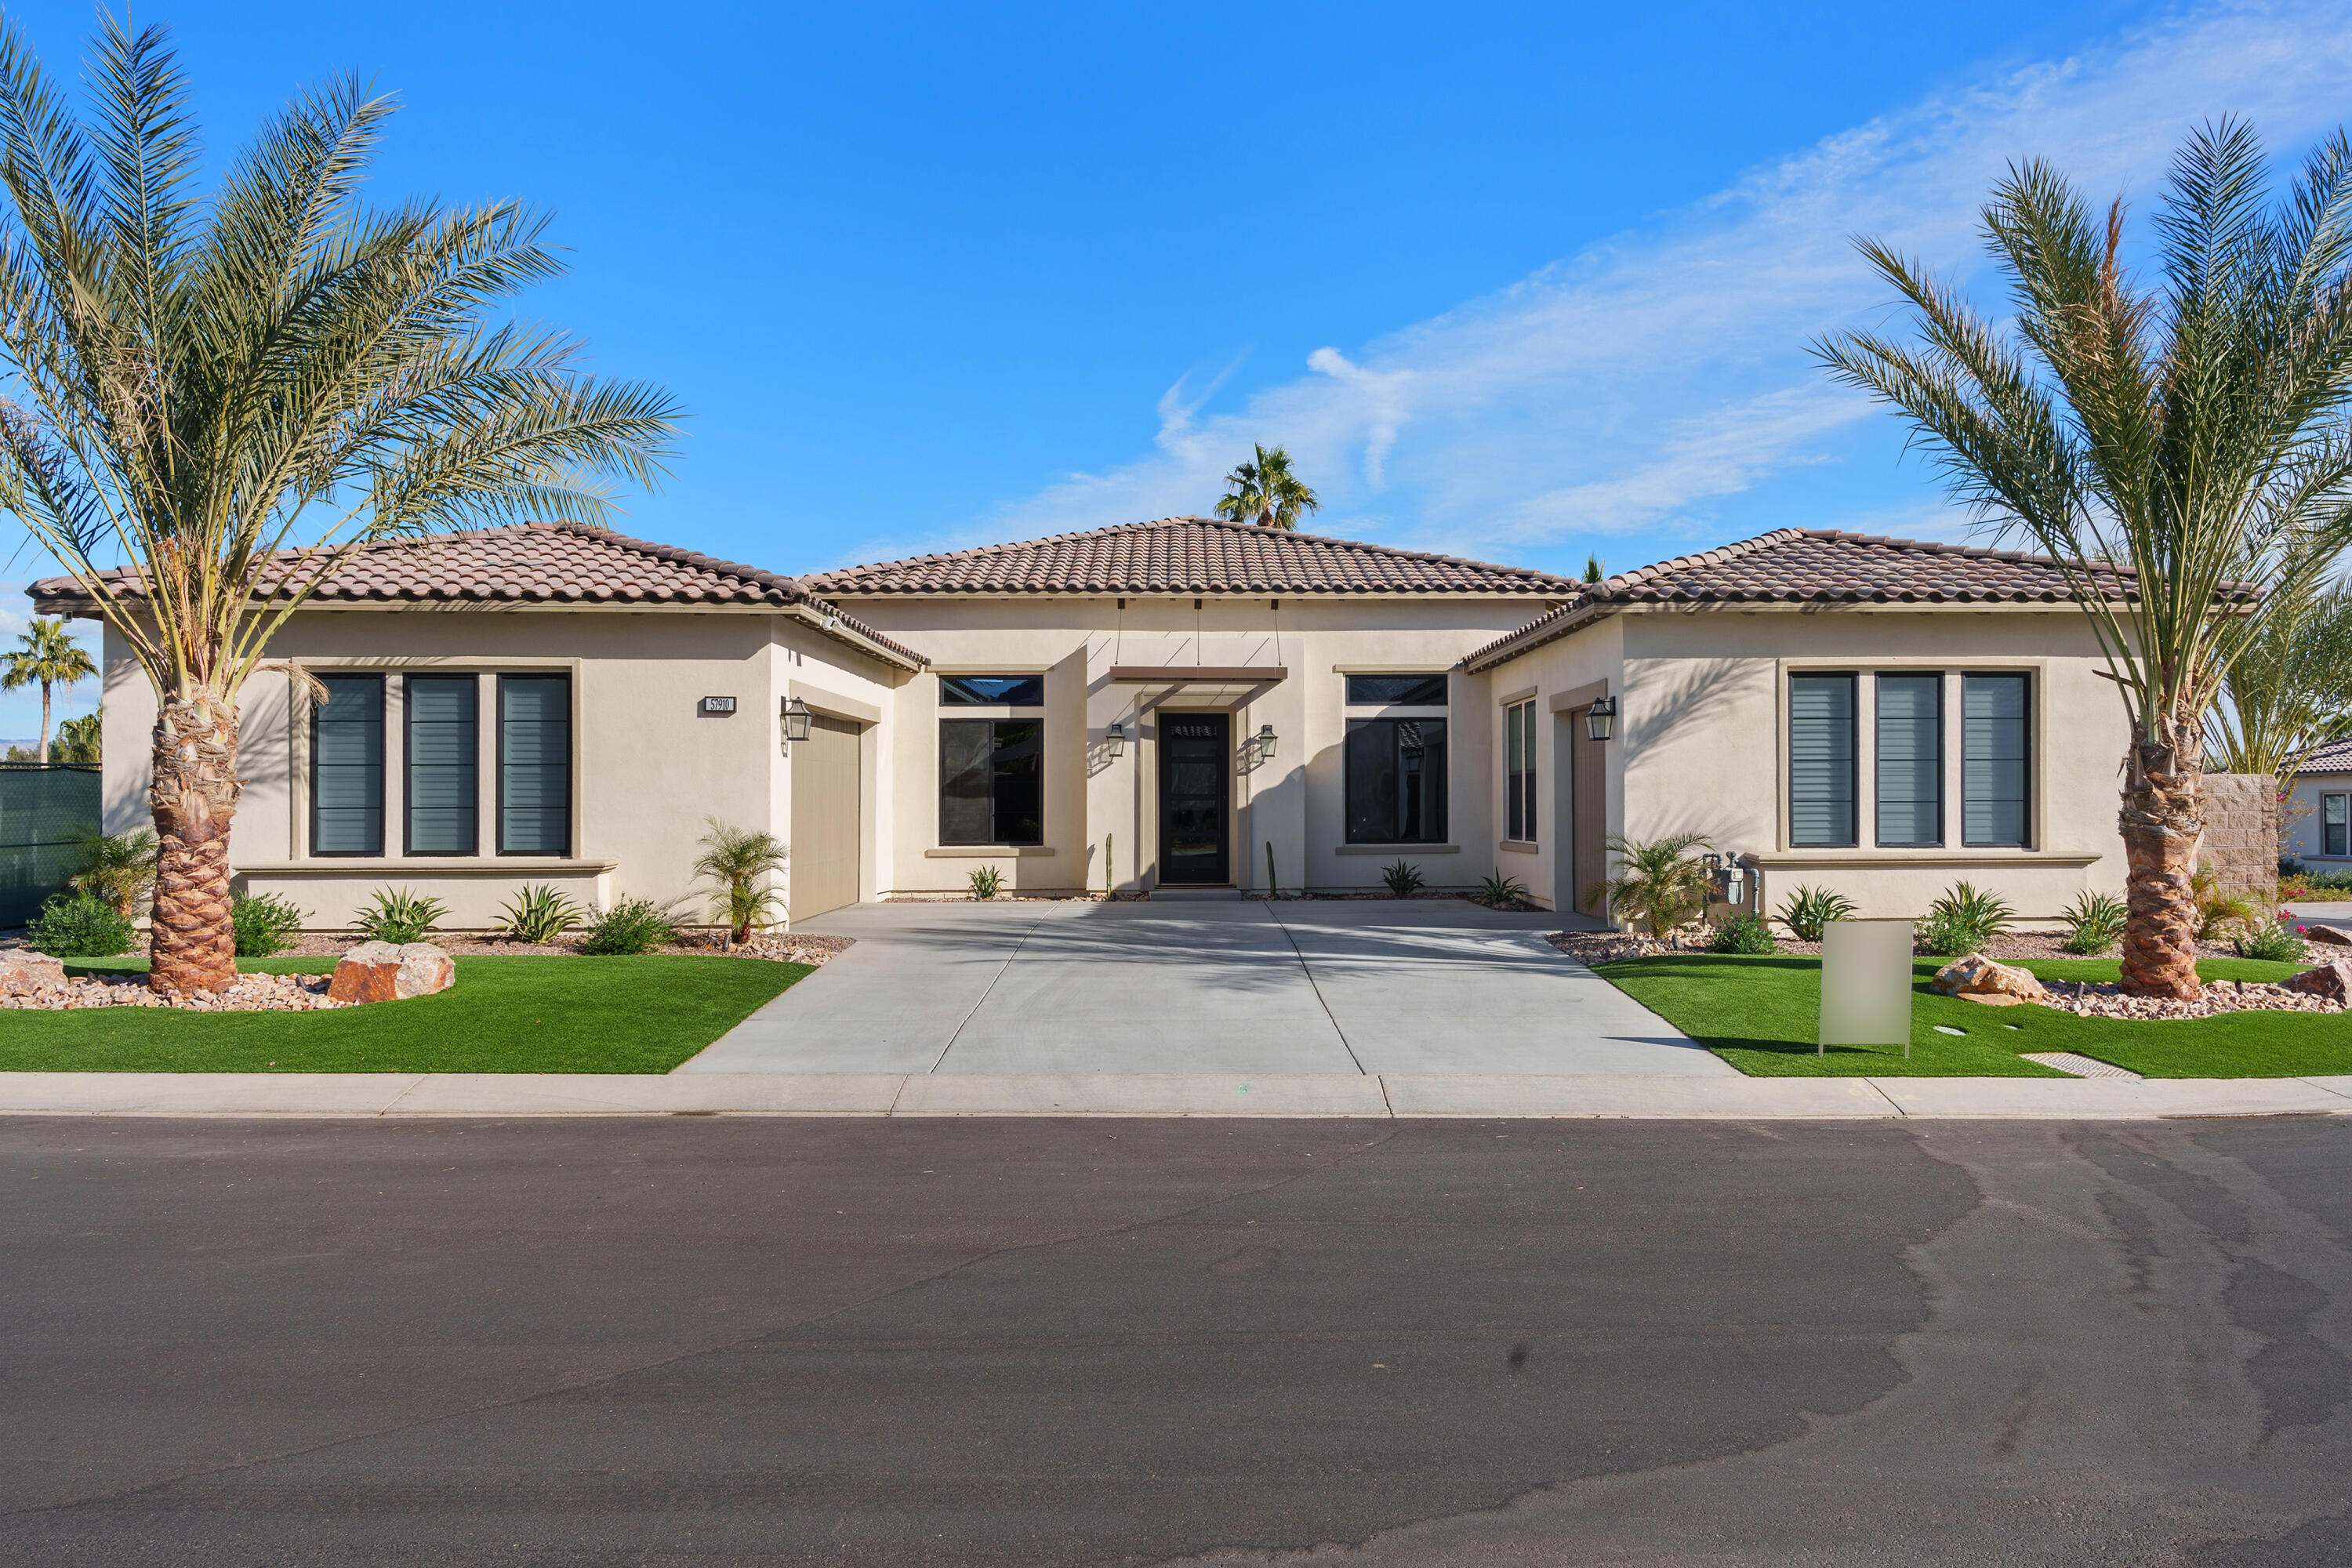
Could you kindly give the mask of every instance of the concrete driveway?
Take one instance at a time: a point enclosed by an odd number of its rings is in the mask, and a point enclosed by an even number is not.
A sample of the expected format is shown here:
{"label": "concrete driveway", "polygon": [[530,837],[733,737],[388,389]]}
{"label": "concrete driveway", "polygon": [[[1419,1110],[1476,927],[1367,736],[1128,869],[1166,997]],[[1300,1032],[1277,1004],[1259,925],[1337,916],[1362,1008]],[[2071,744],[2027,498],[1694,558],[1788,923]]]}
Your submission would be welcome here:
{"label": "concrete driveway", "polygon": [[1733,1068],[1545,942],[1559,916],[1493,912],[1460,900],[1169,901],[879,904],[840,910],[801,929],[857,938],[856,944],[678,1068],[686,1073],[1204,1074],[1309,1075],[1382,1074],[1738,1076]]}

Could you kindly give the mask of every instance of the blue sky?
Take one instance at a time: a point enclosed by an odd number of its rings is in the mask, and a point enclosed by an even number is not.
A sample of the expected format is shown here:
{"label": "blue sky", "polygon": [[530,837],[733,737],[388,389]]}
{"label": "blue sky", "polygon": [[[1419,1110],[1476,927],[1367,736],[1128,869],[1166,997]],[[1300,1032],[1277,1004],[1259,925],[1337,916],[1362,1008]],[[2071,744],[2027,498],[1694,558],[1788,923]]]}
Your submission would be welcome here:
{"label": "blue sky", "polygon": [[[791,571],[1209,508],[1252,438],[1287,444],[1327,502],[1321,531],[1565,570],[1596,551],[1614,570],[1792,522],[1949,537],[1960,530],[1889,418],[1828,387],[1803,355],[1811,335],[1885,314],[1846,238],[1872,231],[1973,278],[1972,208],[2010,157],[2048,154],[2097,195],[2151,195],[2169,148],[2200,118],[2247,113],[2289,154],[2347,116],[2352,5],[2153,6],[2095,3],[1782,6],[611,6],[165,5],[134,14],[174,26],[215,147],[232,146],[297,85],[354,68],[402,99],[374,195],[520,195],[552,210],[573,271],[527,299],[526,313],[587,336],[597,369],[665,383],[693,414],[674,479],[659,494],[626,496],[625,531]],[[54,67],[79,61],[92,14],[79,3],[8,8]],[[37,700],[0,697],[0,736],[30,732]],[[0,635],[22,629],[21,596],[0,598]]]}

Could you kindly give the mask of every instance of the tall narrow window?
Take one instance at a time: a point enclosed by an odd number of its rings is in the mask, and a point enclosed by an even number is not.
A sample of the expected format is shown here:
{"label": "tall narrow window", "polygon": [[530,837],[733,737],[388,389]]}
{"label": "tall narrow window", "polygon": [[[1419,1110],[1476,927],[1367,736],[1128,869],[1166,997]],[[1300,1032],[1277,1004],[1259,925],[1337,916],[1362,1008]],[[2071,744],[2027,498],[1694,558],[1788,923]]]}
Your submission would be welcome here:
{"label": "tall narrow window", "polygon": [[2352,794],[2329,794],[2321,796],[2322,854],[2331,857],[2352,857]]}
{"label": "tall narrow window", "polygon": [[1034,845],[1042,843],[1042,721],[1024,720],[947,720],[940,724],[941,780],[940,840],[942,845]]}
{"label": "tall narrow window", "polygon": [[1943,677],[1938,673],[1881,673],[1875,682],[1876,844],[1885,847],[1928,847],[1943,843]]}
{"label": "tall narrow window", "polygon": [[322,676],[328,700],[312,710],[310,852],[320,856],[376,856],[383,854],[385,736],[384,731],[384,678],[374,674]]}
{"label": "tall narrow window", "polygon": [[2026,847],[2029,840],[2029,678],[2021,673],[1969,674],[1963,677],[1963,844],[1971,847]]}
{"label": "tall narrow window", "polygon": [[1799,847],[1852,847],[1857,844],[1855,676],[1850,673],[1804,674],[1790,676],[1790,842]]}
{"label": "tall narrow window", "polygon": [[478,678],[467,675],[408,675],[404,681],[405,852],[411,855],[474,855],[478,850]]}
{"label": "tall narrow window", "polygon": [[1433,718],[1348,720],[1344,756],[1347,841],[1350,843],[1412,844],[1444,842],[1446,832],[1446,721]]}
{"label": "tall narrow window", "polygon": [[1537,769],[1535,756],[1535,703],[1531,700],[1507,708],[1507,838],[1517,841],[1534,842],[1538,836],[1536,796]]}
{"label": "tall narrow window", "polygon": [[569,852],[571,831],[571,680],[568,674],[501,675],[499,679],[499,854],[562,856]]}

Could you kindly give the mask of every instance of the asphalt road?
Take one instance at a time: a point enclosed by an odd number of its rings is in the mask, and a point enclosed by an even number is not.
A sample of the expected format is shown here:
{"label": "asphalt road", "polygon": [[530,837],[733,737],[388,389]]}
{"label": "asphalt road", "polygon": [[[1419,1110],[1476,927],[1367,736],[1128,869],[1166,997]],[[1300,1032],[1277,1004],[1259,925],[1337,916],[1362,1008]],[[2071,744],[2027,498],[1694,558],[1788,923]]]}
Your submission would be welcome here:
{"label": "asphalt road", "polygon": [[509,1122],[0,1121],[0,1563],[36,1564],[1057,1564],[2178,1563],[2352,1563],[2352,1118],[2108,1124],[812,1121],[675,1118]]}

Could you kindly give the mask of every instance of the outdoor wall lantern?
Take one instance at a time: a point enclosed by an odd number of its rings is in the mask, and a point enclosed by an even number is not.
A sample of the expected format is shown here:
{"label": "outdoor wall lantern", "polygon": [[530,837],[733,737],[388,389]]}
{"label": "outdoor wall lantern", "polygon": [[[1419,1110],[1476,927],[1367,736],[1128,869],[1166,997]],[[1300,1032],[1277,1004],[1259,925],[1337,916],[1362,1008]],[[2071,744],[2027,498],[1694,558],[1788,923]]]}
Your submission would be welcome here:
{"label": "outdoor wall lantern", "polygon": [[792,698],[784,703],[781,715],[782,738],[788,748],[791,742],[807,741],[811,732],[813,715],[806,704],[797,698]]}
{"label": "outdoor wall lantern", "polygon": [[1597,742],[1605,742],[1612,738],[1617,712],[1616,705],[1612,698],[1603,696],[1591,703],[1586,713],[1586,726],[1589,738]]}
{"label": "outdoor wall lantern", "polygon": [[1123,723],[1114,722],[1107,727],[1104,734],[1105,749],[1108,757],[1117,759],[1123,754],[1127,739],[1127,733]]}
{"label": "outdoor wall lantern", "polygon": [[1277,737],[1271,722],[1262,724],[1255,741],[1259,761],[1271,762],[1276,753]]}

